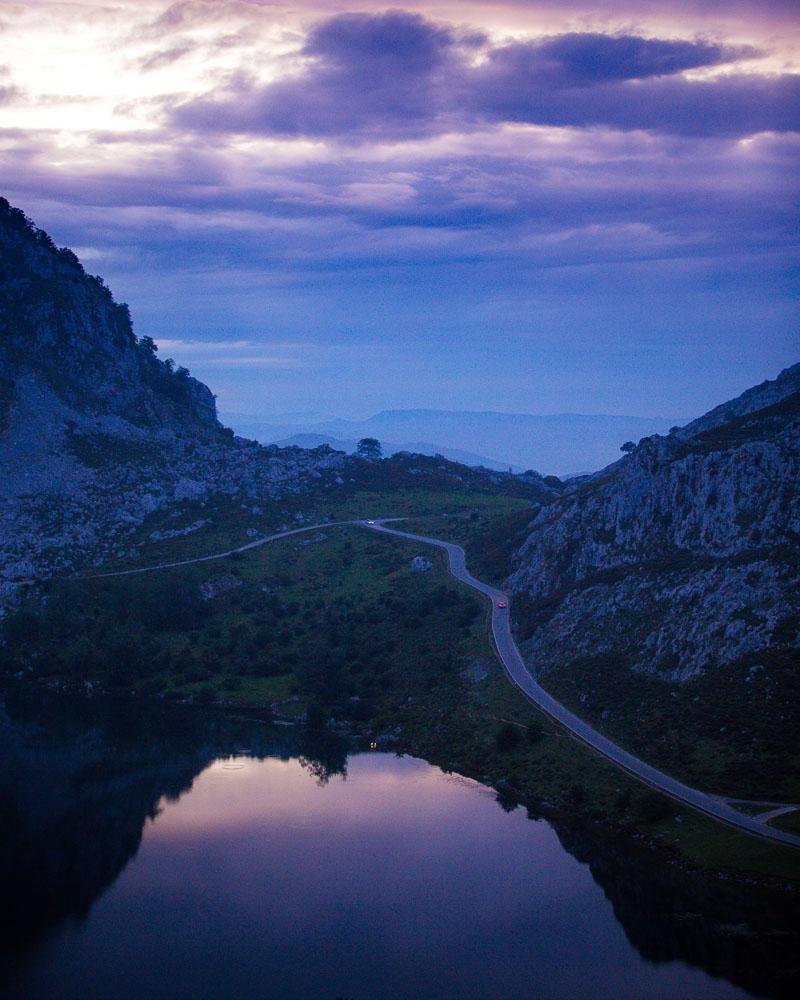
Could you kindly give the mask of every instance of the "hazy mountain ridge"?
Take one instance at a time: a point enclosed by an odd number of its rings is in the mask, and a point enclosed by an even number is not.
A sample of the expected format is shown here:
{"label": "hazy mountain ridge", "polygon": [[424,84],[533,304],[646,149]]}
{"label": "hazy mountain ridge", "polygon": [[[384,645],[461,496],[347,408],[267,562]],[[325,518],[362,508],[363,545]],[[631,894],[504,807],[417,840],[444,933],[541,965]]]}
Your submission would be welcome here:
{"label": "hazy mountain ridge", "polygon": [[535,469],[541,473],[565,476],[600,468],[616,458],[623,442],[667,431],[674,425],[684,423],[681,419],[570,413],[543,415],[486,411],[420,410],[385,410],[364,420],[335,419],[294,423],[238,420],[236,425],[239,431],[257,437],[261,442],[279,441],[296,434],[318,434],[349,441],[371,436],[385,442],[415,442],[407,447],[416,450],[418,442],[430,442],[426,446],[451,458],[457,451],[465,454],[471,464],[487,461],[480,456],[492,456],[491,461],[499,468]]}
{"label": "hazy mountain ridge", "polygon": [[[404,443],[381,441],[383,455],[389,456],[404,452],[429,456],[441,455],[448,460],[472,467],[480,467],[492,470],[505,472],[509,471],[508,466],[497,460],[458,449],[450,448],[441,448],[428,442],[419,441]],[[306,433],[297,433],[273,442],[280,447],[289,447],[314,448],[325,444],[336,450],[352,454],[357,450],[358,440],[344,440],[322,434]],[[518,467],[511,470],[516,473],[524,471]]]}
{"label": "hazy mountain ridge", "polygon": [[776,379],[747,392],[668,437],[646,438],[631,454],[541,510],[529,525],[527,538],[515,555],[509,586],[518,599],[526,659],[538,674],[568,670],[577,663],[615,663],[678,680],[750,657],[754,667],[768,665],[774,653],[800,646],[800,367],[795,364]]}

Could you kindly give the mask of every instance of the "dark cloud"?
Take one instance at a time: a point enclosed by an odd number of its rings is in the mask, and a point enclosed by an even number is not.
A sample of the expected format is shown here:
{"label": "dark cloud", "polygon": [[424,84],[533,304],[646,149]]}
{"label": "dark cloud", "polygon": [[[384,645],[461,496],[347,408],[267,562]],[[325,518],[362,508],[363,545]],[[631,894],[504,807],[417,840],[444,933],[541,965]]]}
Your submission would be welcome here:
{"label": "dark cloud", "polygon": [[441,66],[454,43],[454,36],[451,29],[437,26],[418,15],[401,11],[390,11],[379,15],[352,13],[336,16],[318,25],[310,33],[303,51],[307,55],[321,57],[328,72],[347,75],[355,74],[363,82],[362,72],[372,72],[382,79],[395,72],[405,76],[425,76]]}
{"label": "dark cloud", "polygon": [[[0,173],[16,178],[13,193],[23,206],[38,192],[47,191],[50,202],[85,206],[73,215],[92,221],[97,230],[80,237],[81,245],[143,245],[169,269],[212,261],[242,268],[290,266],[299,271],[403,261],[423,265],[432,261],[502,259],[546,267],[597,260],[706,257],[714,253],[743,254],[792,249],[796,242],[792,204],[798,189],[795,167],[800,137],[765,137],[743,151],[727,140],[679,140],[641,136],[575,137],[540,159],[506,149],[434,160],[409,158],[393,166],[350,158],[328,162],[273,166],[235,186],[228,184],[225,156],[187,144],[143,146],[127,173],[99,167],[73,174],[57,170],[38,155],[43,137],[20,134],[16,153],[0,153]],[[406,184],[410,197],[396,196]]]}
{"label": "dark cloud", "polygon": [[226,97],[195,100],[182,106],[176,112],[177,121],[191,127],[229,131],[254,131],[286,136],[415,136],[429,132],[448,110],[443,103],[448,95],[443,85],[459,64],[459,44],[475,45],[479,38],[473,35],[461,42],[451,29],[439,27],[414,14],[392,11],[380,15],[344,14],[323,22],[312,31],[301,54],[310,60],[309,70],[262,88],[243,80]]}
{"label": "dark cloud", "polygon": [[538,78],[552,86],[585,85],[600,81],[622,81],[674,74],[689,69],[716,65],[756,54],[753,49],[736,49],[706,42],[648,39],[630,35],[612,36],[595,33],[568,33],[536,43],[520,44],[504,47],[492,54],[494,60],[515,64],[523,76]]}
{"label": "dark cloud", "polygon": [[740,136],[769,130],[787,131],[798,127],[800,77],[727,74],[704,82],[679,76],[685,70],[724,65],[758,54],[751,48],[731,47],[705,41],[648,39],[632,35],[573,33],[491,47],[481,34],[463,34],[414,14],[392,11],[381,14],[344,14],[323,21],[312,30],[300,55],[308,62],[303,70],[264,87],[242,76],[223,93],[185,102],[174,110],[177,125],[201,131],[228,131],[284,136],[333,137],[354,143],[376,138],[401,139],[508,122],[565,126],[608,126],[625,130],[641,129],[675,134]]}
{"label": "dark cloud", "polygon": [[501,49],[469,81],[465,102],[485,123],[510,122],[557,126],[605,126],[626,130],[647,130],[678,135],[713,136],[744,136],[767,131],[785,132],[800,129],[800,75],[765,76],[741,74],[727,74],[711,80],[692,81],[672,76],[627,80],[601,80],[590,85],[564,82],[547,86],[538,75],[527,74],[516,52]]}

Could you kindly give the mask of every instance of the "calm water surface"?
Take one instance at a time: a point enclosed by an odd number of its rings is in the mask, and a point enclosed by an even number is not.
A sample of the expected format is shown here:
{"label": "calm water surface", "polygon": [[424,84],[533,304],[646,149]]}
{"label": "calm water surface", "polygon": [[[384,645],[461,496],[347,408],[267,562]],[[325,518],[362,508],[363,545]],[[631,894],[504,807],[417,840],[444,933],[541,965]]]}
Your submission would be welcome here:
{"label": "calm water surface", "polygon": [[4,972],[12,996],[64,1000],[92,998],[351,998],[357,1000],[404,998],[730,998],[756,995],[681,959],[650,961],[636,948],[587,864],[566,850],[553,827],[518,810],[504,812],[490,790],[417,759],[365,752],[331,763],[278,749],[244,747],[226,756],[205,732],[186,737],[177,749],[161,736],[141,754],[134,727],[111,739],[101,726],[73,727],[54,736],[39,726],[6,719],[4,769],[5,806],[16,817],[3,889],[16,898],[19,940],[12,942]]}

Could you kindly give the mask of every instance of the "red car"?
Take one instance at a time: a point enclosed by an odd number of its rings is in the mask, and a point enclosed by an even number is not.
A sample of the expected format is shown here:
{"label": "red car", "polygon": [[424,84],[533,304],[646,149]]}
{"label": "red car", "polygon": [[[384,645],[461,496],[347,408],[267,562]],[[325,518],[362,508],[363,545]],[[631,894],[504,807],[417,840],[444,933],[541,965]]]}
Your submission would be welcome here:
{"label": "red car", "polygon": [[498,601],[497,603],[497,607],[500,608],[506,608],[507,606],[507,602],[503,601]]}

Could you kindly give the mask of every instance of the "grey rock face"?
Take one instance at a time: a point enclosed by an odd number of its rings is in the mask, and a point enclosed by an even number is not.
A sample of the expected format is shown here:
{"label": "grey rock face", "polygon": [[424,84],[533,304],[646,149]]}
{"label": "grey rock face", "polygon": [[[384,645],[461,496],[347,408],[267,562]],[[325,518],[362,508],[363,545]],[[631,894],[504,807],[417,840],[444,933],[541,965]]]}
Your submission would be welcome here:
{"label": "grey rock face", "polygon": [[411,561],[410,567],[412,572],[417,573],[426,572],[432,568],[432,563],[420,555],[416,555]]}
{"label": "grey rock face", "polygon": [[538,674],[565,669],[575,659],[610,655],[634,670],[680,679],[776,647],[800,648],[800,391],[800,365],[711,413],[731,416],[726,422],[701,417],[683,433],[645,439],[631,455],[577,489],[541,509],[529,526],[529,535],[515,556],[515,567],[509,582],[520,615],[524,653]]}

